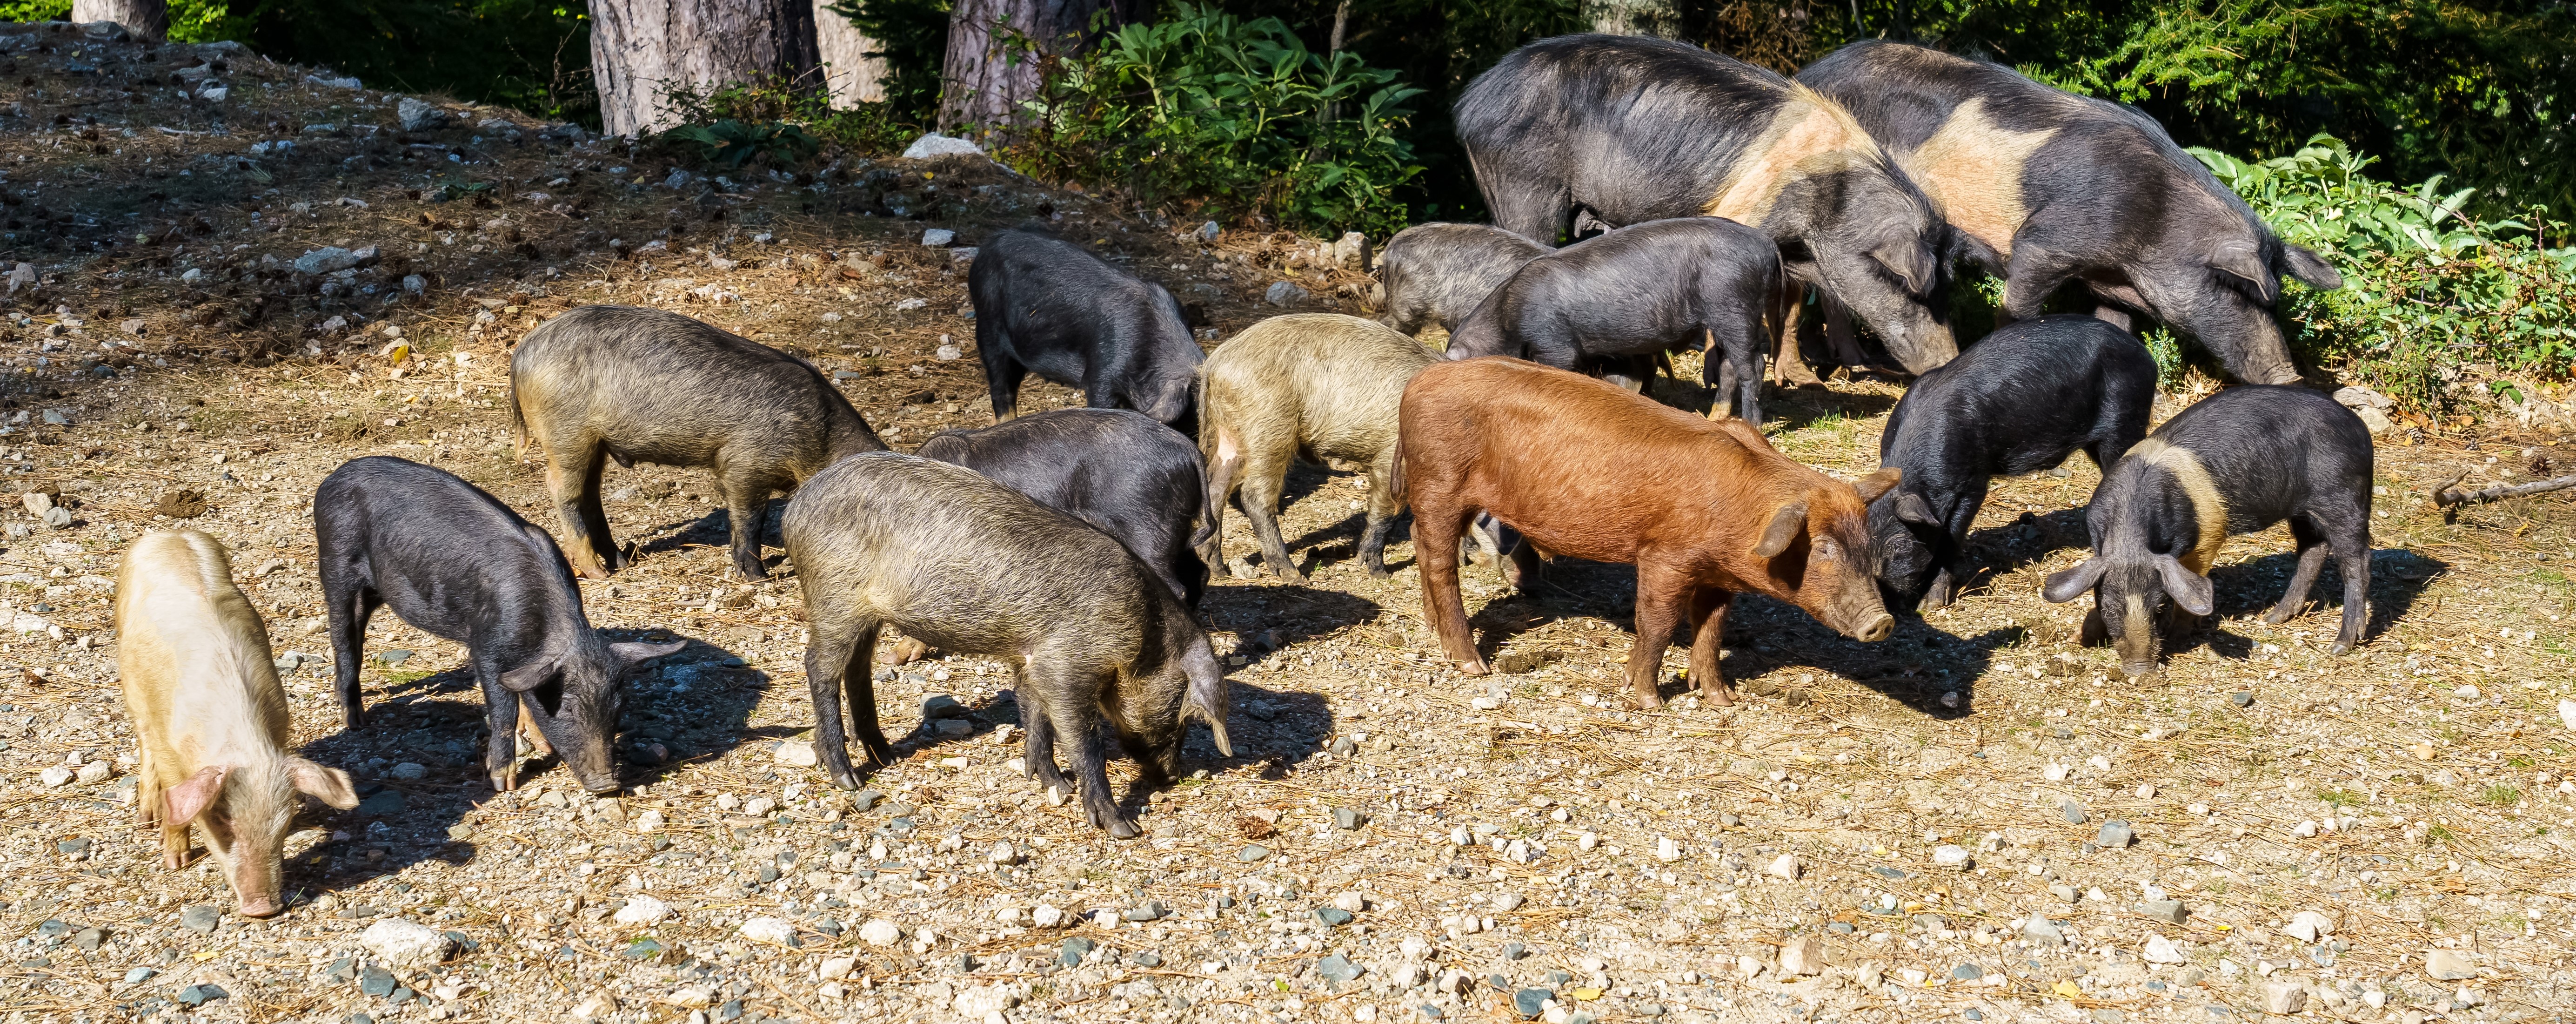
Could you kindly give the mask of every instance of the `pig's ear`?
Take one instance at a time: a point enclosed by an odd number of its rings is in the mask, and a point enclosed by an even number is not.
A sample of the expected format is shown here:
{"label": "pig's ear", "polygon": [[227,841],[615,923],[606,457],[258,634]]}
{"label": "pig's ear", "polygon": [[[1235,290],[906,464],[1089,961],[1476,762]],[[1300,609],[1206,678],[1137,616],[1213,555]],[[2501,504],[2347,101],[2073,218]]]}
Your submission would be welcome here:
{"label": "pig's ear", "polygon": [[2285,244],[2283,258],[2284,269],[2293,278],[2313,288],[2324,290],[2335,290],[2342,287],[2343,280],[2339,272],[2316,253],[2302,246]]}
{"label": "pig's ear", "polygon": [[359,802],[348,774],[340,769],[323,766],[305,759],[290,757],[288,761],[289,778],[294,788],[299,792],[312,796],[333,807],[344,810],[356,807]]}
{"label": "pig's ear", "polygon": [[1874,502],[1901,482],[1902,472],[1900,467],[1884,466],[1852,485],[1864,505]]}
{"label": "pig's ear", "polygon": [[653,659],[678,653],[686,647],[688,641],[682,640],[663,644],[655,644],[636,642],[620,642],[611,644],[611,650],[622,660],[629,670]]}
{"label": "pig's ear", "polygon": [[560,655],[545,655],[541,660],[522,665],[501,675],[500,681],[505,688],[515,693],[525,693],[535,689],[558,675],[562,668]]}
{"label": "pig's ear", "polygon": [[1937,528],[1943,525],[1926,500],[1918,492],[1904,491],[1897,493],[1895,509],[1897,517],[1902,521],[1926,527]]}
{"label": "pig's ear", "polygon": [[218,797],[228,770],[227,766],[207,766],[176,786],[163,791],[163,826],[170,828],[184,827],[205,811]]}
{"label": "pig's ear", "polygon": [[2229,239],[2214,244],[2209,251],[2208,264],[2212,270],[2240,281],[2250,288],[2261,302],[2268,304],[2276,300],[2278,295],[2278,280],[2274,271],[2260,259],[2257,247],[2251,242],[2241,239]]}
{"label": "pig's ear", "polygon": [[2179,606],[2194,616],[2208,616],[2214,611],[2214,588],[2208,577],[2191,571],[2171,555],[2159,555],[2154,559],[2160,579],[2169,597]]}
{"label": "pig's ear", "polygon": [[1872,259],[1898,280],[1907,294],[1919,297],[1928,295],[1933,287],[1936,271],[1934,258],[1917,239],[1907,238],[1882,245],[1870,253]]}
{"label": "pig's ear", "polygon": [[2106,571],[2108,565],[2098,558],[2085,560],[2072,568],[2051,574],[2045,580],[2042,595],[2048,603],[2065,603],[2094,587]]}
{"label": "pig's ear", "polygon": [[1776,557],[1788,549],[1803,530],[1808,509],[1804,500],[1781,505],[1774,513],[1751,552],[1754,557],[1765,559]]}

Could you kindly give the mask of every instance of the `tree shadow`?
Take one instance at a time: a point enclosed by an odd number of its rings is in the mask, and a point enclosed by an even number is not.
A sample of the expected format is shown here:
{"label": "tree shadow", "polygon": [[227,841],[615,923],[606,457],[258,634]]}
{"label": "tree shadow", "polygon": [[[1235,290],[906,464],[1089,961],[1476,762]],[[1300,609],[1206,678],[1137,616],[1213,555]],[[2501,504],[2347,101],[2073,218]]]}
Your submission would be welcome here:
{"label": "tree shadow", "polygon": [[[288,860],[289,887],[302,902],[321,892],[352,888],[432,859],[460,866],[479,855],[474,832],[451,832],[495,797],[484,774],[485,708],[480,687],[467,664],[436,671],[380,671],[366,692],[369,722],[363,729],[338,731],[304,746],[305,757],[351,771],[362,804],[349,812],[329,812],[321,824],[335,835]],[[687,647],[626,680],[621,734],[616,743],[621,781],[629,787],[657,782],[687,763],[723,755],[744,740],[750,715],[771,684],[768,676],[723,648],[691,638]],[[535,801],[543,813],[608,814],[609,805],[583,795],[556,754],[521,760],[517,801]],[[602,629],[610,639],[661,642],[684,638],[671,630]],[[421,779],[394,778],[390,769],[408,761],[426,769]],[[327,687],[331,669],[318,664],[297,670],[312,673]],[[564,795],[561,807],[543,801],[539,793]],[[395,648],[378,644],[369,653],[371,660]],[[774,726],[751,732],[763,734],[797,731]]]}
{"label": "tree shadow", "polygon": [[[2292,550],[2218,568],[2212,572],[2215,621],[2184,636],[2165,638],[2168,656],[2204,646],[2226,659],[2242,660],[2251,656],[2256,641],[2226,628],[2228,620],[2265,615],[2283,597],[2298,557]],[[2423,592],[2449,569],[2449,563],[2404,549],[2373,549],[2368,611],[2359,646],[2364,649],[2381,633],[2408,614]],[[2329,556],[2299,611],[2282,626],[2317,632],[2321,645],[2330,644],[2341,628],[2343,582],[2336,560]]]}
{"label": "tree shadow", "polygon": [[1762,407],[1765,431],[1793,431],[1806,428],[1826,419],[1859,420],[1879,417],[1890,411],[1898,400],[1897,396],[1874,393],[1838,391],[1826,386],[1811,385],[1792,388],[1766,387]]}

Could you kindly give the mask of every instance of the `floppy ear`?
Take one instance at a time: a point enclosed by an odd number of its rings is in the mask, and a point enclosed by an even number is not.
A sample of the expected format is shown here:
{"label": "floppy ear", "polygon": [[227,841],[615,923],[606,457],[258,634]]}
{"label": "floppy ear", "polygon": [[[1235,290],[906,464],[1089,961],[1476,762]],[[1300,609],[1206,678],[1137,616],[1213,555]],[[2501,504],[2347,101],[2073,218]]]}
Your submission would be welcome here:
{"label": "floppy ear", "polygon": [[2253,243],[2240,239],[2231,239],[2215,243],[2209,251],[2208,264],[2211,269],[2246,283],[2263,303],[2270,304],[2278,297],[2278,280],[2276,274],[2258,258],[2258,249]]}
{"label": "floppy ear", "polygon": [[1797,537],[1803,528],[1808,509],[1806,502],[1797,501],[1778,507],[1751,553],[1757,558],[1768,559],[1783,553]]}
{"label": "floppy ear", "polygon": [[1909,295],[1920,297],[1928,295],[1933,285],[1936,271],[1933,258],[1920,243],[1912,238],[1885,244],[1870,252],[1870,256],[1898,280]]}
{"label": "floppy ear", "polygon": [[163,792],[163,827],[180,828],[193,821],[213,803],[219,794],[229,767],[217,765],[203,768],[183,782]]}
{"label": "floppy ear", "polygon": [[2171,599],[2186,611],[2195,616],[2206,616],[2212,613],[2214,606],[2214,588],[2208,577],[2192,572],[2171,555],[2160,555],[2154,560],[2160,579]]}
{"label": "floppy ear", "polygon": [[1900,482],[1902,475],[1901,467],[1884,466],[1861,480],[1854,482],[1853,487],[1864,505],[1874,502]]}
{"label": "floppy ear", "polygon": [[662,644],[655,644],[636,642],[619,642],[610,644],[611,650],[623,661],[626,668],[633,669],[653,659],[678,653],[686,647],[687,641],[683,640]]}
{"label": "floppy ear", "polygon": [[333,807],[344,810],[355,808],[360,801],[354,793],[351,780],[346,772],[335,768],[326,767],[302,758],[292,757],[288,759],[289,778],[294,788],[298,791],[312,796]]}
{"label": "floppy ear", "polygon": [[2316,253],[2302,246],[2285,244],[2283,258],[2284,269],[2293,278],[2313,288],[2324,290],[2336,290],[2342,286],[2343,280],[2339,272]]}
{"label": "floppy ear", "polygon": [[1905,522],[1932,528],[1940,528],[1943,524],[1919,492],[1905,491],[1897,494],[1895,509],[1898,518]]}
{"label": "floppy ear", "polygon": [[2094,587],[2107,570],[2107,564],[2098,558],[2085,560],[2072,568],[2051,574],[2044,582],[2042,596],[2048,603],[2065,603]]}
{"label": "floppy ear", "polygon": [[505,688],[515,693],[525,693],[540,686],[561,672],[561,654],[542,655],[542,660],[523,665],[502,674],[500,681]]}

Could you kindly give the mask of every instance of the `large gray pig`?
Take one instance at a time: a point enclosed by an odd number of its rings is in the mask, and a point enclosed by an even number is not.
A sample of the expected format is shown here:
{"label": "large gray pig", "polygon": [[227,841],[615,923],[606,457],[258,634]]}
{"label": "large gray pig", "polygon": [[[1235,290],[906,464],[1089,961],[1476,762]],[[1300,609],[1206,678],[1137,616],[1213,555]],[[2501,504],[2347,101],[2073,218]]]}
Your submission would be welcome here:
{"label": "large gray pig", "polygon": [[1103,732],[1113,731],[1149,785],[1177,776],[1184,712],[1210,723],[1217,748],[1232,754],[1224,723],[1229,707],[1222,670],[1208,639],[1174,591],[1108,534],[964,467],[910,455],[870,453],[843,460],[814,477],[789,504],[781,526],[803,593],[811,634],[805,667],[818,722],[815,746],[829,777],[842,788],[856,788],[842,712],[845,687],[854,732],[875,764],[894,761],[876,714],[870,667],[879,630],[889,625],[944,651],[1011,658],[1026,732],[1025,764],[1043,787],[1070,789],[1052,754],[1059,739],[1068,745],[1089,822],[1122,839],[1139,834],[1110,791]]}
{"label": "large gray pig", "polygon": [[1552,250],[1526,237],[1491,225],[1428,223],[1407,227],[1388,241],[1378,260],[1385,293],[1385,309],[1378,321],[1404,335],[1417,335],[1429,324],[1453,333],[1489,294],[1510,278],[1524,264]]}
{"label": "large gray pig", "polygon": [[203,831],[247,918],[269,917],[283,911],[282,851],[301,792],[344,810],[358,805],[348,774],[287,753],[290,734],[287,700],[275,673],[267,630],[234,581],[227,552],[215,539],[197,531],[152,531],[131,545],[118,571],[114,608],[120,681],[139,749],[137,819],[160,830],[166,869],[184,864],[191,825]]}
{"label": "large gray pig", "polygon": [[1455,123],[1497,227],[1553,242],[1583,213],[1610,227],[1699,214],[1723,217],[1758,228],[1778,242],[1787,271],[1858,313],[1910,372],[1926,372],[1958,354],[1939,300],[1949,233],[1929,201],[1842,106],[1773,72],[1681,43],[1639,37],[1576,35],[1544,40],[1516,50],[1470,84],[1455,106]]}
{"label": "large gray pig", "polygon": [[1865,40],[1837,51],[1800,72],[1798,80],[1841,103],[1885,147],[1968,243],[1963,247],[2008,281],[2001,313],[2010,320],[2036,316],[2052,291],[2079,280],[2103,306],[2103,318],[2127,329],[2132,310],[2199,337],[2236,377],[2251,383],[2289,384],[2300,378],[2271,314],[2285,276],[2324,290],[2340,287],[2341,276],[2313,252],[2285,242],[2149,117],[2129,107],[2053,89],[2002,66],[1904,44]]}

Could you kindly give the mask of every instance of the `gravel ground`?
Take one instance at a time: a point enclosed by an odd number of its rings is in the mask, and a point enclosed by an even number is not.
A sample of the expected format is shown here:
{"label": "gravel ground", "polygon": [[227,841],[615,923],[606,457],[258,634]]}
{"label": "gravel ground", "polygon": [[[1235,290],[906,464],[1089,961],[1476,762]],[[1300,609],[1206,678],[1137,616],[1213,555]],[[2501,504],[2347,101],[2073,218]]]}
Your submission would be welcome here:
{"label": "gravel ground", "polygon": [[[1236,228],[1217,237],[966,163],[851,162],[837,178],[667,187],[667,163],[448,104],[455,126],[395,146],[349,129],[394,118],[397,97],[342,88],[236,53],[227,103],[171,95],[200,56],[35,31],[1,38],[30,116],[0,122],[14,251],[40,278],[9,298],[0,479],[72,514],[56,528],[22,505],[0,517],[1,741],[0,1006],[13,1021],[693,1020],[1764,1021],[2562,1020],[2576,1001],[2570,800],[2571,514],[2554,498],[2475,508],[2446,524],[2422,493],[2462,467],[2480,482],[2550,474],[2556,440],[2473,427],[2384,438],[2369,643],[2331,659],[2332,603],[2276,628],[2258,621],[2292,565],[2282,531],[2232,541],[2217,573],[2221,618],[2175,653],[2164,686],[2137,688],[2071,639],[2080,607],[2041,604],[2037,580],[2077,559],[2091,466],[1999,483],[1974,542],[1984,572],[1962,603],[1865,647],[1759,598],[1733,616],[1726,662],[1739,705],[1630,711],[1617,699],[1632,588],[1625,567],[1560,563],[1531,597],[1472,570],[1466,593],[1498,676],[1462,679],[1439,663],[1401,534],[1382,582],[1353,563],[1362,492],[1349,471],[1300,468],[1283,525],[1312,582],[1255,577],[1240,515],[1205,610],[1234,680],[1233,759],[1192,730],[1187,782],[1133,797],[1150,837],[1113,842],[1014,773],[1018,716],[999,663],[956,657],[881,668],[878,701],[907,758],[845,794],[812,766],[794,566],[759,586],[725,578],[724,521],[704,472],[610,469],[609,513],[641,562],[583,590],[594,620],[622,636],[692,641],[632,686],[625,795],[593,800],[548,758],[498,796],[478,779],[480,703],[458,648],[378,615],[364,668],[371,725],[339,732],[312,568],[310,488],[348,457],[391,453],[456,470],[551,529],[538,467],[510,451],[502,372],[509,342],[544,315],[595,300],[663,304],[817,359],[898,447],[986,419],[957,257],[918,238],[1045,216],[1201,306],[1210,344],[1263,316],[1275,281],[1313,292],[1297,308],[1359,310],[1366,277],[1306,258],[1317,241]],[[245,921],[208,863],[169,873],[130,826],[132,744],[114,682],[107,582],[124,542],[179,521],[222,538],[276,638],[305,754],[354,773],[367,802],[347,814],[309,807],[289,847],[290,914]],[[1893,387],[1839,381],[1770,400],[1781,450],[1846,478],[1869,470]],[[340,279],[265,270],[331,244],[396,253]],[[585,209],[483,200],[552,182]],[[193,203],[141,157],[204,169]],[[1696,389],[1658,382],[1660,398],[1705,407]],[[1030,407],[1073,402],[1065,388],[1035,385]]]}

